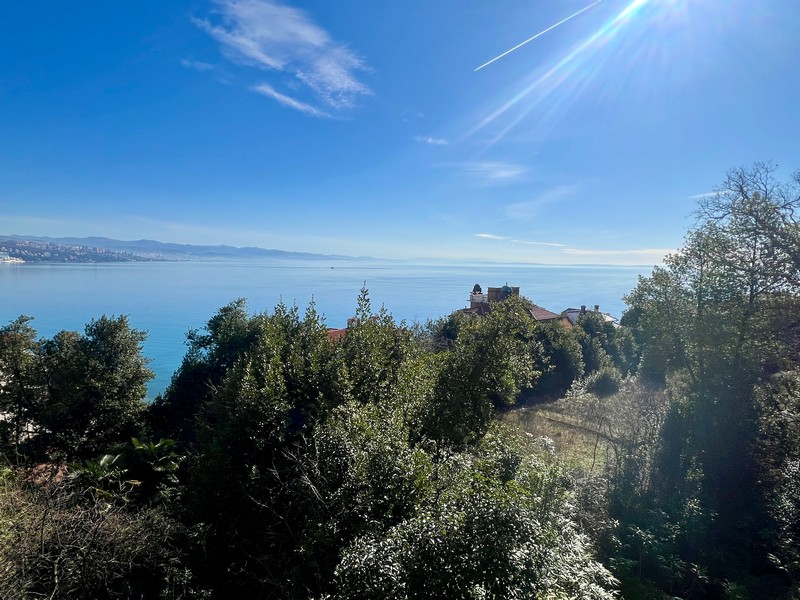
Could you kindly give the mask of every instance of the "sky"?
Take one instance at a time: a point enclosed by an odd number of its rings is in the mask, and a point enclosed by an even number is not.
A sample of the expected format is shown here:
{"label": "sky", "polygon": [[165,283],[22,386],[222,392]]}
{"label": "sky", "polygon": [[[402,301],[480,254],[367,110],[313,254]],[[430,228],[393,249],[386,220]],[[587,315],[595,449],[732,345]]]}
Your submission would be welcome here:
{"label": "sky", "polygon": [[800,164],[800,2],[789,0],[414,0],[402,1],[142,0],[126,1],[3,2],[0,18],[0,234],[109,237],[200,244],[224,244],[377,258],[463,260],[560,264],[655,264],[681,244],[699,197],[712,192],[730,168],[771,160],[785,181]]}

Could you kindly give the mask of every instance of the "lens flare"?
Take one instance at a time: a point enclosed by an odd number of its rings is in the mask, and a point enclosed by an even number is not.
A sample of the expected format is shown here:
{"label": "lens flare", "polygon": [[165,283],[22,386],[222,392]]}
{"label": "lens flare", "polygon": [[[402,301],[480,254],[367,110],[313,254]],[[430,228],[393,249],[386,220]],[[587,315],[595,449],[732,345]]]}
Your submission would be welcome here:
{"label": "lens flare", "polygon": [[476,72],[504,57],[532,41],[536,39],[574,18],[598,4],[603,0],[596,0],[594,3],[578,11],[532,36],[519,44],[481,65],[473,70]]}
{"label": "lens flare", "polygon": [[[490,146],[501,140],[531,112],[553,92],[563,86],[586,62],[589,50],[607,45],[632,21],[636,14],[653,0],[634,0],[593,34],[578,44],[553,66],[520,91],[485,118],[465,136],[473,135],[502,116],[528,98],[535,92],[537,97],[527,104],[525,108],[490,141]],[[588,84],[588,77],[576,85],[584,86]]]}

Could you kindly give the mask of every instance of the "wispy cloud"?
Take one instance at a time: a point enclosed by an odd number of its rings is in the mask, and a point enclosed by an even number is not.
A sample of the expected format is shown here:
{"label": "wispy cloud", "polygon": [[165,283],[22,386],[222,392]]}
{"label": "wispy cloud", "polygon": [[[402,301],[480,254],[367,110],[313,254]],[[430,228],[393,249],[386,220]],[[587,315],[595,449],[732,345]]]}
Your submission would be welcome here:
{"label": "wispy cloud", "polygon": [[507,241],[513,243],[554,247],[566,247],[565,244],[546,242],[523,240],[516,239],[509,237],[486,233],[478,233],[473,235],[480,238],[501,241]]}
{"label": "wispy cloud", "polygon": [[654,249],[650,248],[638,249],[587,249],[565,248],[564,252],[568,254],[579,255],[591,255],[589,254],[610,256],[621,255],[645,255],[658,254],[662,256],[675,251],[674,249]]}
{"label": "wispy cloud", "polygon": [[[363,60],[346,46],[334,40],[303,11],[271,0],[216,0],[215,21],[205,18],[192,18],[192,22],[218,42],[225,57],[233,63],[262,70],[291,76],[290,84],[331,109],[338,110],[353,108],[359,97],[372,94],[370,88],[359,80],[358,74],[367,70]],[[265,94],[284,105],[315,116],[327,114],[321,110],[309,111],[310,103],[294,99],[275,89],[274,85],[264,83],[251,88],[264,94],[261,88],[265,86],[274,93]]]}
{"label": "wispy cloud", "polygon": [[567,246],[565,244],[548,242],[531,241],[525,240],[512,239],[509,241],[516,243],[530,245],[534,245],[554,247],[563,248]]}
{"label": "wispy cloud", "polygon": [[465,172],[472,173],[493,181],[504,181],[516,179],[527,172],[527,168],[517,164],[502,162],[475,162],[471,163],[464,163],[462,167]]}
{"label": "wispy cloud", "polygon": [[[473,236],[498,243],[498,247],[510,248],[510,244],[517,244],[542,247],[553,249],[540,256],[547,256],[549,260],[565,264],[577,262],[584,264],[605,264],[628,265],[659,264],[664,260],[665,256],[675,251],[674,249],[654,248],[612,249],[588,249],[571,247],[566,244],[546,241],[517,239],[513,237],[488,233],[477,233]],[[512,251],[506,249],[507,253]]]}
{"label": "wispy cloud", "polygon": [[582,262],[627,265],[656,264],[662,263],[667,254],[673,253],[676,249],[652,248],[626,249],[590,249],[564,248],[563,252],[568,255],[579,257]]}
{"label": "wispy cloud", "polygon": [[432,145],[445,145],[449,144],[449,140],[442,138],[438,138],[427,136],[415,136],[413,139],[418,142],[424,143]]}
{"label": "wispy cloud", "polygon": [[474,162],[440,163],[433,166],[456,169],[463,176],[476,180],[482,184],[493,185],[497,185],[510,183],[518,179],[528,171],[527,167],[517,164],[499,161],[478,161]]}
{"label": "wispy cloud", "polygon": [[281,104],[307,114],[318,117],[328,117],[329,115],[310,105],[295,99],[287,95],[278,92],[273,88],[267,84],[262,84],[252,88],[258,93],[274,99]]}
{"label": "wispy cloud", "polygon": [[528,201],[512,203],[505,206],[505,214],[509,219],[522,221],[529,220],[539,215],[543,208],[561,201],[575,193],[577,186],[571,185],[563,185],[547,191],[539,195],[538,197]]}
{"label": "wispy cloud", "polygon": [[195,60],[183,59],[180,62],[183,67],[191,69],[202,72],[208,71],[213,69],[215,67],[213,65],[205,62]]}
{"label": "wispy cloud", "polygon": [[498,240],[509,240],[510,238],[504,236],[500,236],[492,234],[486,233],[476,233],[478,234],[474,234],[476,238],[477,237],[485,239]]}

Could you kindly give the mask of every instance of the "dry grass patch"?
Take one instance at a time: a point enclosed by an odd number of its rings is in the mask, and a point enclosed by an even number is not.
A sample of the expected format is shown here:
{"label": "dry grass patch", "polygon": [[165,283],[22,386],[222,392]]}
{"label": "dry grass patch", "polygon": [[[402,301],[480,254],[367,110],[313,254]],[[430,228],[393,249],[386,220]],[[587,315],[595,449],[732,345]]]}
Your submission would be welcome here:
{"label": "dry grass patch", "polygon": [[517,409],[507,413],[502,417],[505,422],[534,437],[548,437],[553,441],[557,455],[569,466],[577,467],[590,472],[602,470],[609,447],[608,440],[590,423],[586,423],[559,404],[565,401],[557,401],[551,403]]}
{"label": "dry grass patch", "polygon": [[553,440],[557,453],[567,465],[579,468],[589,473],[600,472],[608,466],[618,465],[622,455],[634,452],[639,448],[652,445],[659,432],[666,414],[668,400],[664,390],[646,386],[634,378],[624,381],[618,392],[606,398],[601,398],[580,389],[573,390],[565,399],[510,411],[503,416],[504,421],[525,433],[536,437],[545,436]]}

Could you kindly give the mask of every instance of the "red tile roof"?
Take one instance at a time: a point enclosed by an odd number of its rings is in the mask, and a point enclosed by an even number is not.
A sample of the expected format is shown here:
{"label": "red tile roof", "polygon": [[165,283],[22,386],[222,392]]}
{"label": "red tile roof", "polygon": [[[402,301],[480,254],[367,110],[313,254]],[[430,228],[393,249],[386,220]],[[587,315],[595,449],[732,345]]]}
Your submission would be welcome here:
{"label": "red tile roof", "polygon": [[327,333],[329,341],[337,341],[341,340],[345,336],[347,332],[347,328],[339,329],[329,328]]}
{"label": "red tile roof", "polygon": [[529,311],[532,317],[538,322],[554,320],[557,320],[561,318],[559,314],[555,313],[544,308],[534,304],[530,307]]}

